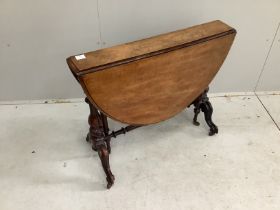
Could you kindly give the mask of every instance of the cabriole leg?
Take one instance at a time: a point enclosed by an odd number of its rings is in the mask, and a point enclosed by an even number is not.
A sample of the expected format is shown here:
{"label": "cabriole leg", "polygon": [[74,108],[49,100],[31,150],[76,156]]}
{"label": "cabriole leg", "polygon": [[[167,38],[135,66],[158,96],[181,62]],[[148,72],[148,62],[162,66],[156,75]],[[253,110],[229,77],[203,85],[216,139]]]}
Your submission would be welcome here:
{"label": "cabriole leg", "polygon": [[98,150],[98,154],[101,160],[102,166],[106,175],[107,185],[107,187],[109,190],[114,183],[115,178],[111,171],[109,161],[109,153],[106,147],[104,146],[106,145],[102,145]]}
{"label": "cabriole leg", "polygon": [[209,88],[208,88],[192,103],[194,106],[194,112],[195,114],[193,120],[193,124],[198,126],[199,124],[198,120],[197,122],[197,117],[201,110],[204,114],[205,120],[208,125],[210,128],[209,135],[211,136],[218,133],[218,127],[213,123],[212,118],[213,109],[208,97],[207,98],[207,93],[209,90]]}
{"label": "cabriole leg", "polygon": [[[102,164],[102,166],[106,175],[107,185],[108,190],[114,183],[114,176],[111,171],[109,161],[109,152],[108,147],[110,147],[111,146],[107,144],[106,135],[108,135],[109,130],[108,128],[108,124],[104,124],[104,117],[106,117],[107,116],[102,116],[98,111],[90,102],[86,97],[85,101],[89,104],[90,110],[90,114],[88,120],[89,125],[90,127],[89,132],[87,136],[87,141],[91,142],[92,144],[92,149],[98,152],[98,154]],[[107,118],[106,121],[107,123]]]}
{"label": "cabriole leg", "polygon": [[211,103],[208,101],[206,102],[201,105],[201,109],[204,114],[205,120],[208,125],[210,128],[209,135],[211,136],[218,133],[218,127],[213,123],[212,118],[213,109]]}

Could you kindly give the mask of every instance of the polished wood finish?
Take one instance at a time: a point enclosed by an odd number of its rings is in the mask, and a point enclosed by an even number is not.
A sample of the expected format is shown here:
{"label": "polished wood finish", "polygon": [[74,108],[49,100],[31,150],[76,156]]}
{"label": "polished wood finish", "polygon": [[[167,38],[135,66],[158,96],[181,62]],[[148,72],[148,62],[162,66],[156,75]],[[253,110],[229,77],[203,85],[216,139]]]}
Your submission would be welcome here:
{"label": "polished wood finish", "polygon": [[81,76],[80,80],[84,85],[85,90],[93,101],[102,112],[114,119],[121,122],[129,124],[140,124],[142,125],[156,123],[172,117],[187,107],[209,84],[221,66],[228,52],[234,37],[234,33],[227,36],[197,45],[185,48],[142,60],[139,60],[131,63],[92,73]]}
{"label": "polished wood finish", "polygon": [[212,22],[199,25],[169,33],[156,36],[149,38],[128,43],[91,52],[84,53],[86,59],[77,60],[74,56],[70,57],[68,62],[72,65],[72,69],[74,73],[79,75],[98,70],[133,61],[166,52],[168,50],[173,50],[179,47],[184,47],[207,41],[210,39],[214,39],[218,37],[223,36],[228,33],[235,33],[235,30],[229,26],[217,20]]}
{"label": "polished wood finish", "polygon": [[111,118],[123,123],[141,125],[156,123],[172,117],[188,106],[209,84],[221,66],[229,51],[235,36],[235,30],[220,21],[216,21],[183,30],[166,34],[151,38],[85,54],[85,59],[78,60],[74,57],[70,57],[67,61],[73,73],[81,84],[89,100],[103,113]]}
{"label": "polished wood finish", "polygon": [[[109,161],[109,155],[111,151],[110,139],[145,125],[156,123],[172,117],[191,105],[195,105],[193,123],[198,126],[197,116],[202,110],[206,122],[210,128],[209,135],[218,134],[218,128],[212,121],[213,108],[207,96],[208,86],[222,65],[230,49],[236,34],[236,30],[218,20],[209,23],[146,39],[114,47],[86,53],[80,57],[71,56],[67,60],[70,70],[81,85],[87,97],[86,101],[90,108],[90,114],[88,120],[90,127],[87,137],[87,141],[92,143],[92,149],[98,152],[107,180],[107,188],[111,187],[114,183],[115,178],[111,171]],[[110,132],[108,124],[107,117],[111,118],[129,125],[119,130]]]}

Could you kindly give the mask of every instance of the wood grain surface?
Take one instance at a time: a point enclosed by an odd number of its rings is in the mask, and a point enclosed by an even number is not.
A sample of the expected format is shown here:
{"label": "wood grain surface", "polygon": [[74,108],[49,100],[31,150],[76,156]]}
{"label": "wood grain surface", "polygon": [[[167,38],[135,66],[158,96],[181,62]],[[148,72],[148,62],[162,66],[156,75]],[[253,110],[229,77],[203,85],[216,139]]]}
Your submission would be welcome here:
{"label": "wood grain surface", "polygon": [[[95,62],[86,61],[89,63],[79,64],[73,62],[73,57],[68,58],[67,62],[73,73],[79,81],[90,101],[102,112],[111,118],[126,124],[141,125],[145,125],[159,122],[172,117],[187,107],[197,97],[204,91],[217,73],[224,61],[229,51],[234,39],[236,31],[218,20],[210,23],[184,30],[140,41],[146,43],[142,46],[137,42],[130,44],[120,46],[102,51],[90,53]],[[139,58],[135,59],[136,54],[146,55]],[[121,62],[121,59],[129,59],[128,62]],[[103,65],[102,69],[96,69],[98,66]],[[135,53],[132,49],[138,49]]]}
{"label": "wood grain surface", "polygon": [[127,60],[132,61],[138,57],[145,57],[151,53],[159,52],[160,51],[190,43],[208,38],[214,36],[233,30],[230,26],[227,25],[222,22],[217,20],[212,22],[199,25],[169,33],[156,36],[149,38],[128,43],[120,45],[91,52],[84,53],[86,59],[77,60],[74,55],[68,59],[74,64],[75,68],[73,68],[76,74],[81,74],[88,70],[101,69],[97,67],[106,67],[111,64],[118,64],[118,62]]}

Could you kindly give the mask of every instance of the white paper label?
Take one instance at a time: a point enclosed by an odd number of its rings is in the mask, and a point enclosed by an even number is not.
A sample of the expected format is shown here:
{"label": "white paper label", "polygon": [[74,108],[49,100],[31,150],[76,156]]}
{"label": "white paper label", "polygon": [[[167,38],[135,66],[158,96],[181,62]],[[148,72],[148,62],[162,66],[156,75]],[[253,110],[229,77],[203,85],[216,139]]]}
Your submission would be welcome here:
{"label": "white paper label", "polygon": [[85,55],[83,54],[75,56],[76,60],[86,59]]}

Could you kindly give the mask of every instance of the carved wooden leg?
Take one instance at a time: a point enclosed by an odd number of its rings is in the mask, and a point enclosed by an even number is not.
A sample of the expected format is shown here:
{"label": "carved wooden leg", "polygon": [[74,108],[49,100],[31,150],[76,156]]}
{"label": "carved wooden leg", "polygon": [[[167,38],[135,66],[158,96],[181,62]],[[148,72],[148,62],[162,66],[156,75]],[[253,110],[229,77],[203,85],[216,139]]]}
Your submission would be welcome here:
{"label": "carved wooden leg", "polygon": [[99,136],[98,137],[95,141],[95,145],[100,159],[102,164],[103,169],[106,175],[107,185],[108,190],[114,184],[114,180],[115,180],[114,176],[111,171],[109,161],[109,152],[106,146],[105,138],[103,130],[101,133],[100,130],[95,133]]}
{"label": "carved wooden leg", "polygon": [[98,154],[101,160],[103,169],[104,169],[106,176],[107,183],[107,187],[108,189],[111,188],[111,187],[114,183],[115,178],[111,171],[109,161],[109,153],[105,145],[101,146],[98,150]]}
{"label": "carved wooden leg", "polygon": [[[90,116],[89,114],[88,122],[90,126],[89,132],[87,136],[87,141],[91,142],[92,144],[92,149],[98,152],[98,154],[102,164],[102,166],[106,175],[107,183],[107,187],[108,189],[113,185],[114,181],[114,176],[111,171],[109,161],[109,152],[107,148],[105,132],[103,120],[101,115],[98,111],[90,102],[86,97],[85,101],[89,104],[90,110]],[[106,132],[110,131],[109,130],[108,127]]]}
{"label": "carved wooden leg", "polygon": [[197,120],[198,115],[200,112],[200,108],[199,107],[195,107],[194,109],[194,113],[193,124],[197,126],[201,125],[200,124]]}
{"label": "carved wooden leg", "polygon": [[218,133],[218,129],[216,125],[213,123],[212,118],[213,109],[211,103],[209,101],[205,101],[207,102],[201,104],[201,109],[204,113],[205,120],[208,125],[210,128],[209,135],[211,136]]}
{"label": "carved wooden leg", "polygon": [[197,117],[200,112],[200,110],[205,113],[204,114],[205,120],[208,125],[210,128],[209,135],[211,136],[217,133],[218,133],[218,129],[216,125],[213,123],[212,118],[213,109],[208,97],[207,98],[207,93],[209,90],[209,88],[208,88],[192,103],[194,106],[194,112],[195,114],[193,120],[193,124],[197,125],[198,127],[199,123],[197,120]]}
{"label": "carved wooden leg", "polygon": [[[107,116],[105,116],[105,115],[101,113],[102,120],[104,129],[105,136],[108,136],[109,134],[109,129],[108,125]],[[107,148],[109,153],[111,153],[111,147],[110,143],[111,139],[110,137],[107,137],[105,141],[106,141]]]}
{"label": "carved wooden leg", "polygon": [[102,132],[103,128],[102,123],[100,123],[99,114],[98,110],[93,106],[87,98],[85,98],[85,102],[88,103],[90,109],[90,113],[88,119],[88,123],[90,127],[89,129],[89,133],[87,135],[86,140],[91,143],[92,143],[92,149],[96,151],[97,151],[96,144],[96,142],[95,142],[98,137],[98,131],[101,130]]}

